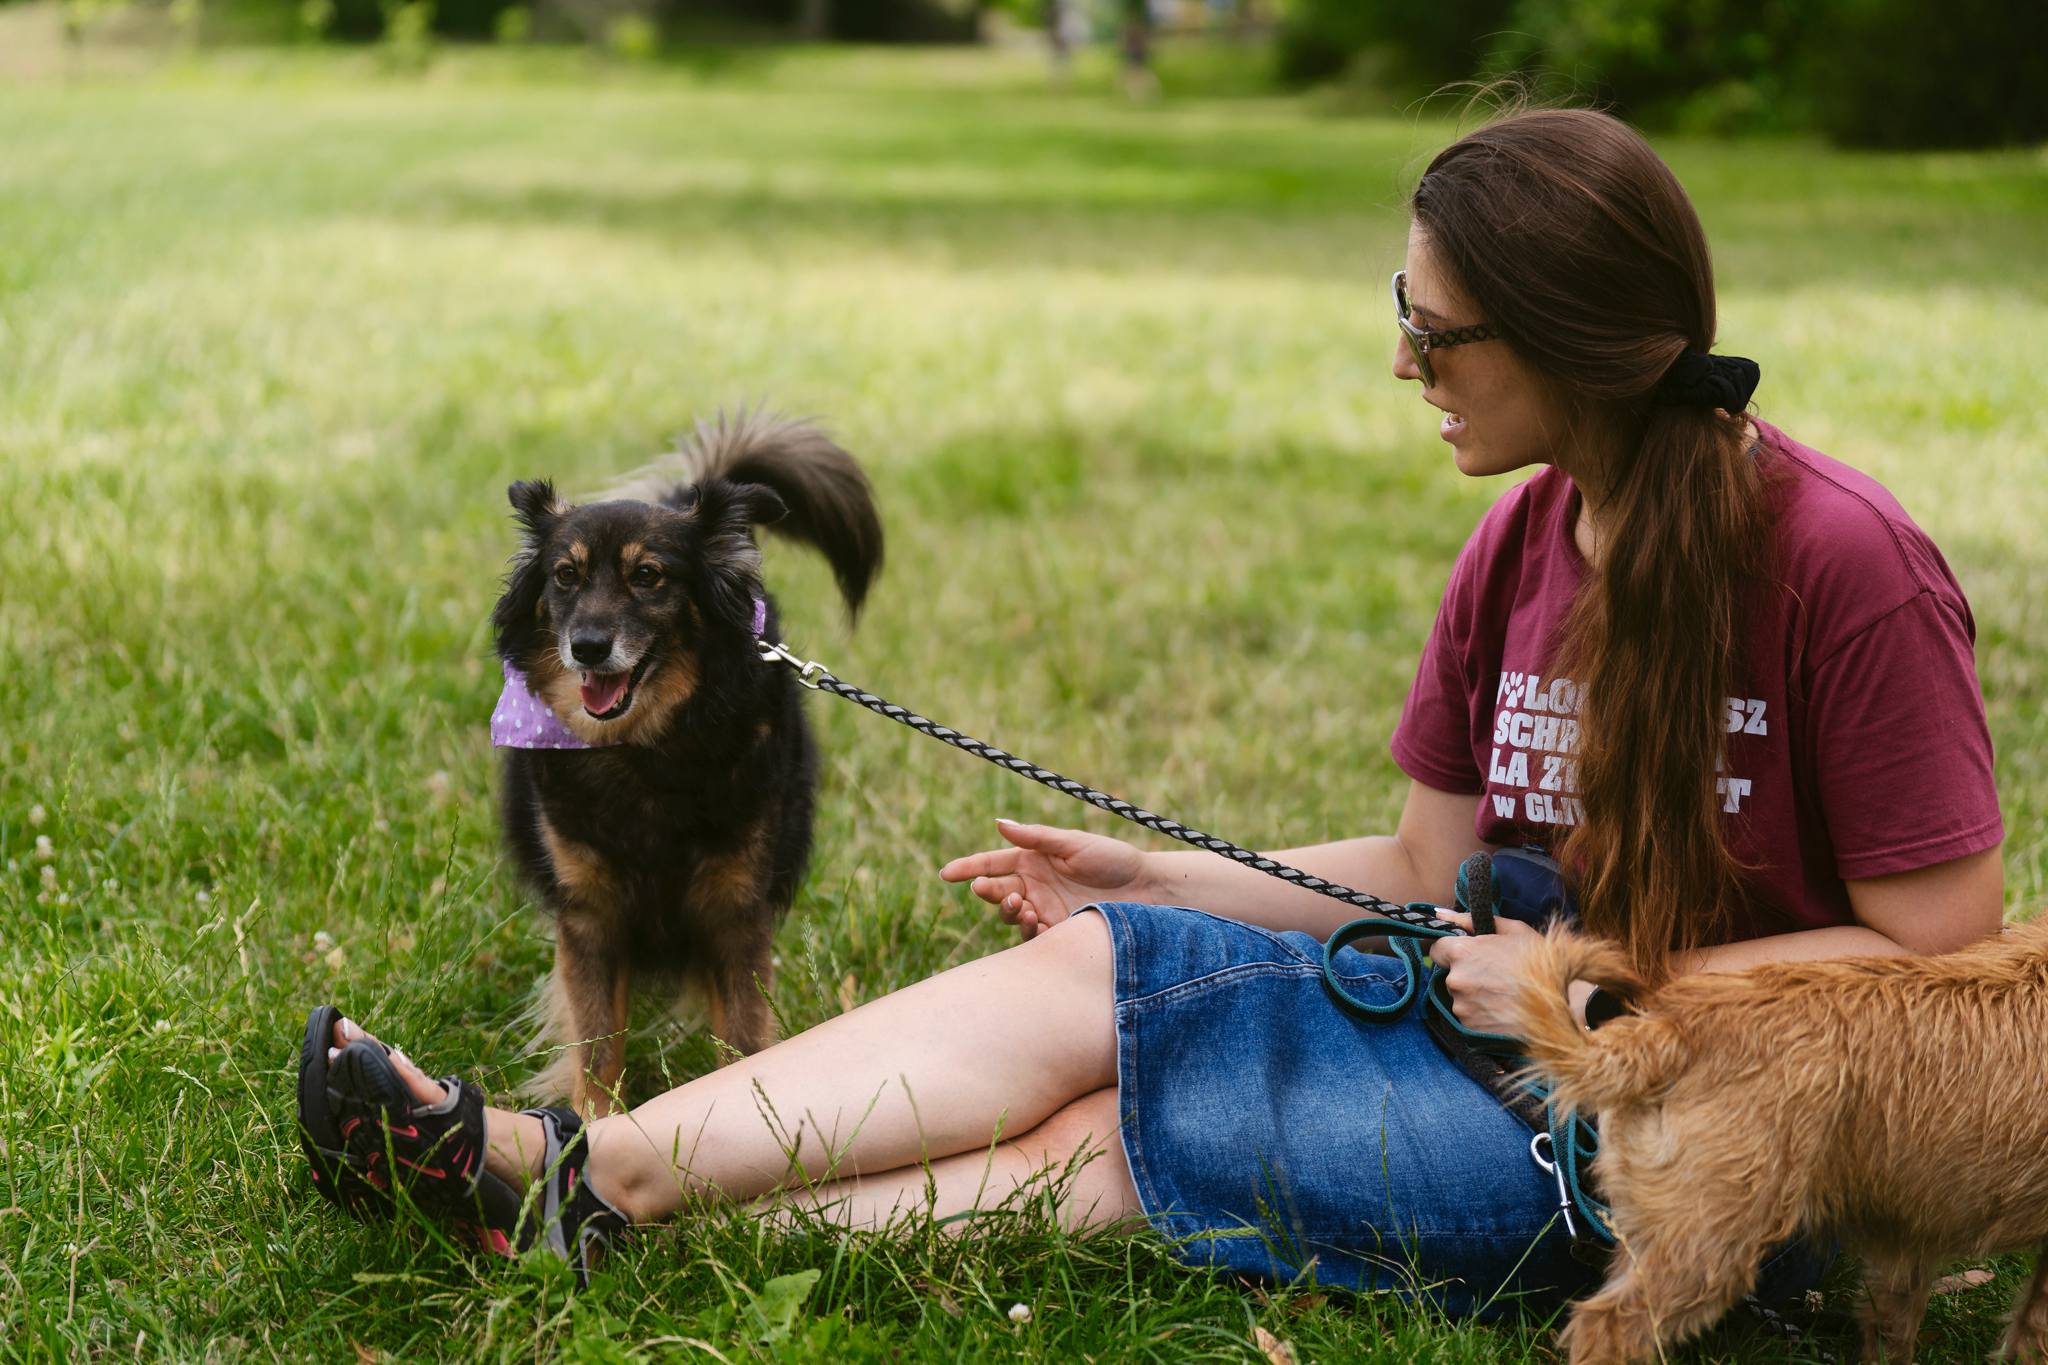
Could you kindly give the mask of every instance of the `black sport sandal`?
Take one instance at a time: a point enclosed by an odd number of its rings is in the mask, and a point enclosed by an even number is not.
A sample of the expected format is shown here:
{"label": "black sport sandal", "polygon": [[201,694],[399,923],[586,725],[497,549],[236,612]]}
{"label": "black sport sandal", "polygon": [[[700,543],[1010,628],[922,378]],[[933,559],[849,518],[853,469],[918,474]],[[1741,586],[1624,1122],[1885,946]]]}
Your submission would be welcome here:
{"label": "black sport sandal", "polygon": [[385,1215],[389,1209],[388,1194],[378,1187],[373,1173],[349,1154],[345,1141],[334,1120],[328,1097],[329,1050],[333,1045],[335,1026],[342,1016],[336,1005],[324,1004],[315,1008],[308,1017],[299,1058],[297,1098],[298,1136],[317,1191],[350,1215],[367,1220]]}
{"label": "black sport sandal", "polygon": [[569,1262],[582,1283],[611,1239],[627,1231],[631,1220],[594,1190],[584,1176],[589,1154],[581,1119],[567,1107],[523,1110],[541,1121],[546,1138],[539,1176],[524,1195],[485,1168],[484,1100],[480,1090],[454,1076],[438,1078],[448,1095],[432,1105],[419,1104],[381,1046],[363,1038],[345,1047],[331,1069],[328,1096],[351,1160],[360,1164],[369,1179],[404,1186],[420,1207],[451,1219],[487,1251],[513,1258],[541,1245]]}

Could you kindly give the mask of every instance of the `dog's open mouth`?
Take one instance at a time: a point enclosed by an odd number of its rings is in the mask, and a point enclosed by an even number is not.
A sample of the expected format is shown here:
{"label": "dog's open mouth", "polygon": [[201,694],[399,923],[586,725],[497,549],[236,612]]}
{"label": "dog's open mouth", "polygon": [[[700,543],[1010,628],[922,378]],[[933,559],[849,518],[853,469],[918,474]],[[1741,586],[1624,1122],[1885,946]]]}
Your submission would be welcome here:
{"label": "dog's open mouth", "polygon": [[650,667],[650,660],[644,659],[630,671],[610,674],[587,672],[581,673],[580,700],[587,714],[597,720],[606,721],[618,719],[630,711],[636,689]]}

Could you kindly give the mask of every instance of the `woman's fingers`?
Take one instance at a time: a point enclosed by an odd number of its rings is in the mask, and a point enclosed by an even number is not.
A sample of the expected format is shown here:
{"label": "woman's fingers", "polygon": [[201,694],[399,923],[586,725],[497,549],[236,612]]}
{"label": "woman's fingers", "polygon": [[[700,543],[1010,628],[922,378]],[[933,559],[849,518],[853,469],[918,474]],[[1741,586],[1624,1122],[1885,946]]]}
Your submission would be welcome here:
{"label": "woman's fingers", "polygon": [[1022,895],[1025,889],[1021,878],[1014,876],[976,878],[969,886],[972,894],[992,905],[1001,906],[1009,897]]}
{"label": "woman's fingers", "polygon": [[1037,851],[1052,857],[1066,856],[1093,837],[1084,831],[1046,825],[1028,824],[1006,819],[998,819],[996,823],[999,833],[1016,848]]}
{"label": "woman's fingers", "polygon": [[953,859],[939,869],[940,878],[949,882],[960,882],[979,877],[1008,875],[1015,872],[1023,854],[1019,848],[1011,847],[984,851]]}

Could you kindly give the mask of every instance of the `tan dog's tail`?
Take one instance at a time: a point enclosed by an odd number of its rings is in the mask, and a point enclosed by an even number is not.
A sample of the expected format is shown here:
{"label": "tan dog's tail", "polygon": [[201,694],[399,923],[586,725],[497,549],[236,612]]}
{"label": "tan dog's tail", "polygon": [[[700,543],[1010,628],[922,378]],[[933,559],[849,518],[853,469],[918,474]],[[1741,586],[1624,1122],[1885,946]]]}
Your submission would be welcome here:
{"label": "tan dog's tail", "polygon": [[1585,980],[1632,997],[1641,994],[1641,980],[1622,950],[1614,943],[1554,926],[1530,956],[1517,1002],[1519,1029],[1530,1064],[1524,1075],[1549,1079],[1554,1100],[1562,1106],[1597,1112],[1648,1094],[1678,1069],[1684,1058],[1684,1046],[1670,1026],[1652,1016],[1618,1020],[1596,1034],[1582,1028],[1571,1013],[1566,990],[1572,980]]}

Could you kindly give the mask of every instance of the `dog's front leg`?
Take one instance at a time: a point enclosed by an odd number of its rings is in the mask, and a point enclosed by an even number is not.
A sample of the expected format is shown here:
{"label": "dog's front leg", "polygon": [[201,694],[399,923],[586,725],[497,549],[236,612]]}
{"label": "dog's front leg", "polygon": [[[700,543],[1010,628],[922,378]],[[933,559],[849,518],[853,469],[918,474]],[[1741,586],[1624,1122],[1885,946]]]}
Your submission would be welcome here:
{"label": "dog's front leg", "polygon": [[714,1034],[743,1055],[750,1055],[777,1041],[773,1014],[764,993],[772,984],[771,938],[763,931],[723,945],[716,961],[705,971],[711,1028]]}
{"label": "dog's front leg", "polygon": [[2022,1362],[2026,1365],[2048,1365],[2048,1242],[2037,1249],[2037,1262],[2029,1283],[2016,1300],[2013,1318],[1992,1359],[2003,1362]]}
{"label": "dog's front leg", "polygon": [[555,1037],[567,1046],[551,1078],[566,1091],[574,1108],[588,1119],[603,1116],[618,1107],[618,1087],[623,1069],[629,978],[628,966],[612,949],[612,936],[586,916],[570,913],[558,917],[556,961],[551,986],[551,1007]]}
{"label": "dog's front leg", "polygon": [[774,1018],[764,993],[772,983],[772,941],[779,908],[769,901],[757,849],[751,848],[703,861],[691,886],[691,914],[698,925],[705,956],[697,967],[706,990],[712,1033],[743,1055],[750,1055],[775,1042]]}

